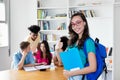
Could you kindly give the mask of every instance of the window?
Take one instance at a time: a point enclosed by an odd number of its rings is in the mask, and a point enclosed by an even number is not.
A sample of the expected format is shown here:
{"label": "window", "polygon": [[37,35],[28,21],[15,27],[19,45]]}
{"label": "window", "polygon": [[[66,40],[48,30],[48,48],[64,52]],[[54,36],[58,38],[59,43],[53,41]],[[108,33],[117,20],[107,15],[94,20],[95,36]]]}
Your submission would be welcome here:
{"label": "window", "polygon": [[0,5],[0,19],[1,23],[3,21],[5,21],[5,4],[1,2]]}
{"label": "window", "polygon": [[7,10],[5,9],[7,9],[6,4],[7,6],[6,1],[8,0],[4,1],[6,0],[0,0],[0,47],[8,46],[8,26],[7,13],[6,15]]}

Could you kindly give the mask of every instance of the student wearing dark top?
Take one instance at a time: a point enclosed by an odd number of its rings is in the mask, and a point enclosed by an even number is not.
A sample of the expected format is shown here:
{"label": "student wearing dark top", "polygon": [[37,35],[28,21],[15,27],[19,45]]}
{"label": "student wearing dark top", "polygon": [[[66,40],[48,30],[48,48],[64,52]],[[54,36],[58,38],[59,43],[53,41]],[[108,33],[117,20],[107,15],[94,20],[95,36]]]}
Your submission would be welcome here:
{"label": "student wearing dark top", "polygon": [[55,65],[60,66],[62,66],[62,63],[60,57],[60,52],[65,51],[68,45],[68,38],[66,36],[62,36],[61,38],[60,36],[60,41],[56,44],[55,48],[55,52],[56,54],[53,59],[55,64]]}

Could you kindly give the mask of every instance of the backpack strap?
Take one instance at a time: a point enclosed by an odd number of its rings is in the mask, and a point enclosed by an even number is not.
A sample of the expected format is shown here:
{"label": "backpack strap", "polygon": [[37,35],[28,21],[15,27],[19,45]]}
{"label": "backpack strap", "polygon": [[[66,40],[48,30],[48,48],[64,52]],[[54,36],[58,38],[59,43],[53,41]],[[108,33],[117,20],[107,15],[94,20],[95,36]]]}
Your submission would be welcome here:
{"label": "backpack strap", "polygon": [[[86,58],[88,58],[88,56],[86,46],[86,42],[89,38],[90,39],[94,42],[96,42],[90,37],[88,37],[85,41],[83,47],[83,48]],[[99,40],[100,39],[96,40],[99,41]],[[87,61],[88,61],[88,60],[87,59]]]}
{"label": "backpack strap", "polygon": [[99,39],[97,37],[95,40],[96,43],[99,43]]}
{"label": "backpack strap", "polygon": [[[86,43],[87,39],[93,39],[89,37],[85,40],[83,47],[84,52],[86,57],[86,64],[88,61],[88,56],[86,48]],[[82,80],[86,79],[85,78],[85,73],[82,77]]]}
{"label": "backpack strap", "polygon": [[96,37],[95,41],[90,37],[88,37],[85,41],[83,47],[84,52],[86,57],[88,57],[86,47],[86,43],[87,39],[91,39],[94,43],[99,43],[99,39],[97,38]]}

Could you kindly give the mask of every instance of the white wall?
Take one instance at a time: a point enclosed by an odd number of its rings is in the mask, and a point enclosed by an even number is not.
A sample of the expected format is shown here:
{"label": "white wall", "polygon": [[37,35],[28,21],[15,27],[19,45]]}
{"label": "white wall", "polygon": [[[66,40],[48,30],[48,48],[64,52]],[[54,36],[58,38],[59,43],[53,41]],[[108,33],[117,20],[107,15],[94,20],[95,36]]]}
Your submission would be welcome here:
{"label": "white wall", "polygon": [[113,47],[113,21],[111,17],[109,18],[104,18],[89,20],[88,23],[90,31],[90,36],[95,39],[96,37],[100,39],[100,43],[104,44],[106,47]]}
{"label": "white wall", "polygon": [[11,62],[10,64],[11,58],[9,56],[8,51],[8,47],[0,47],[0,71],[3,70],[10,69],[10,66]]}
{"label": "white wall", "polygon": [[119,16],[120,12],[120,2],[119,5],[115,5],[114,10],[114,48],[113,61],[113,80],[120,80],[120,14]]}
{"label": "white wall", "polygon": [[37,10],[36,12],[37,8],[37,1],[35,0],[11,0],[10,4],[11,3],[10,11],[11,9],[11,32],[10,30],[11,36],[11,48],[10,46],[11,52],[12,54],[17,51],[19,47],[19,43],[24,39],[26,38],[29,33],[28,29],[27,29],[30,25],[37,24]]}

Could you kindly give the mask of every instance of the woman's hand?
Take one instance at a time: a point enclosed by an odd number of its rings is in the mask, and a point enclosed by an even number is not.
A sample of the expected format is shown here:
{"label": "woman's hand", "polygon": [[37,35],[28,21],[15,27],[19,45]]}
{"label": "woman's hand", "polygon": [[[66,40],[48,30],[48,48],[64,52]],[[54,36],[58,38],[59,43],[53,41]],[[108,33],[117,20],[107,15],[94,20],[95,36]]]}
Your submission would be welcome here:
{"label": "woman's hand", "polygon": [[68,79],[70,76],[70,71],[64,70],[63,72],[64,76]]}
{"label": "woman's hand", "polygon": [[26,56],[27,55],[27,51],[24,50],[22,53],[22,56]]}
{"label": "woman's hand", "polygon": [[57,50],[62,48],[63,47],[63,43],[59,41],[56,45],[55,48]]}
{"label": "woman's hand", "polygon": [[43,65],[47,65],[47,63],[45,62],[40,63]]}
{"label": "woman's hand", "polygon": [[37,66],[42,65],[47,65],[47,63],[45,62],[41,62],[43,63],[36,63],[33,65]]}

